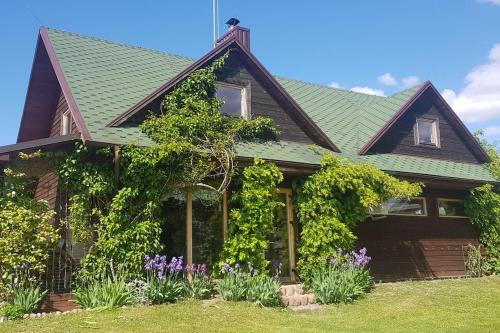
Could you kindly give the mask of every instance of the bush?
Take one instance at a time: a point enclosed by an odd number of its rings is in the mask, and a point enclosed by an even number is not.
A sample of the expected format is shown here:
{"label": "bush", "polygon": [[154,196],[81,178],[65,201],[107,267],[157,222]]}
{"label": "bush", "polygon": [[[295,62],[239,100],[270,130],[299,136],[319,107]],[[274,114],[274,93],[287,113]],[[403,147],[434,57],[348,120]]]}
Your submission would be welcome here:
{"label": "bush", "polygon": [[491,184],[487,184],[472,190],[470,196],[465,202],[466,214],[470,217],[472,224],[478,227],[480,235],[479,239],[485,248],[485,255],[484,268],[488,273],[495,274],[500,274],[500,194],[496,193]]}
{"label": "bush", "polygon": [[0,316],[2,316],[10,320],[15,320],[23,318],[24,312],[22,308],[18,306],[10,304],[7,304],[0,308]]}
{"label": "bush", "polygon": [[371,258],[366,256],[366,249],[361,249],[359,253],[353,252],[346,254],[338,253],[334,254],[329,263],[318,267],[311,271],[305,286],[314,293],[317,301],[322,304],[341,303],[349,303],[361,297],[373,287],[373,281],[366,266]]}
{"label": "bush", "polygon": [[6,168],[3,187],[0,197],[0,300],[8,297],[9,291],[13,290],[17,280],[28,278],[31,284],[36,282],[46,269],[46,262],[59,237],[56,229],[53,225],[54,212],[50,210],[46,202],[34,200],[28,190],[31,186],[30,182],[24,174],[16,173]]}
{"label": "bush", "polygon": [[249,267],[249,273],[243,273],[243,272],[239,264],[236,264],[234,268],[224,263],[223,270],[223,276],[219,281],[217,285],[217,290],[224,300],[231,301],[248,301],[265,306],[281,306],[282,304],[280,293],[280,284],[276,279],[265,275],[257,275],[256,272],[250,264]]}
{"label": "bush", "polygon": [[469,276],[476,277],[480,277],[484,274],[483,260],[481,252],[481,244],[477,247],[469,243],[464,249],[466,253],[466,257],[465,264],[466,270]]}
{"label": "bush", "polygon": [[127,288],[132,298],[134,304],[146,305],[150,303],[150,301],[148,297],[150,288],[149,284],[147,282],[137,279],[136,279],[127,283]]}
{"label": "bush", "polygon": [[75,294],[75,303],[80,307],[85,309],[98,308],[114,308],[132,304],[133,298],[124,280],[122,279],[113,279],[109,277],[107,278],[90,282],[87,286],[79,290]]}

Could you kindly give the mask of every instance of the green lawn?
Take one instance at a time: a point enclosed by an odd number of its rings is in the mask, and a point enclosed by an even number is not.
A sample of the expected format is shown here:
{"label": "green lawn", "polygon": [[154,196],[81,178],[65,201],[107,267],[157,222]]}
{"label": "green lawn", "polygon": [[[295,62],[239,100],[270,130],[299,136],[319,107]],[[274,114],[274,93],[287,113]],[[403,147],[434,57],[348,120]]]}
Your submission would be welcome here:
{"label": "green lawn", "polygon": [[209,306],[202,306],[201,302],[187,301],[174,305],[126,308],[113,310],[89,312],[0,324],[0,332],[174,332],[236,332],[240,331],[253,332],[416,332],[500,332],[500,277],[487,277],[489,278],[392,283],[377,285],[376,289],[364,299],[350,305],[330,306],[324,312],[296,314],[283,309],[261,308],[252,304],[220,302]]}

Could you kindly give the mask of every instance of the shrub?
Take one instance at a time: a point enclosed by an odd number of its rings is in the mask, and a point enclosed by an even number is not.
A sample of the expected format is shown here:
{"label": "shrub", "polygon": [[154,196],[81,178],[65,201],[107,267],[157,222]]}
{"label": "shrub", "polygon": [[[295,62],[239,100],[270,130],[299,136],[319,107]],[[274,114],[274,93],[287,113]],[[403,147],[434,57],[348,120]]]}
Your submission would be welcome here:
{"label": "shrub", "polygon": [[477,247],[469,243],[464,249],[466,253],[465,265],[468,275],[475,277],[479,277],[483,275],[484,270],[483,265],[483,260],[481,252],[481,244]]}
{"label": "shrub", "polygon": [[258,275],[256,270],[249,264],[249,273],[244,273],[239,264],[236,264],[234,268],[227,264],[223,265],[223,277],[218,281],[217,290],[224,300],[231,301],[248,301],[265,306],[282,306],[280,294],[280,284],[276,279],[262,274]]}
{"label": "shrub", "polygon": [[466,214],[470,217],[471,221],[479,230],[481,243],[485,246],[485,256],[484,267],[485,271],[494,274],[500,274],[500,194],[495,193],[492,184],[487,184],[472,190],[470,196],[465,202]]}
{"label": "shrub", "polygon": [[359,253],[353,252],[346,254],[340,252],[333,255],[330,262],[324,264],[311,271],[306,284],[306,288],[314,292],[316,300],[320,303],[326,304],[337,303],[349,303],[361,297],[372,288],[373,282],[368,270],[366,267],[371,258],[366,255],[366,249],[361,249]]}
{"label": "shrub", "polygon": [[3,187],[0,197],[0,300],[5,299],[14,287],[16,281],[27,278],[31,283],[35,283],[45,270],[48,257],[59,237],[56,229],[53,225],[54,212],[50,210],[46,202],[34,200],[29,190],[30,182],[24,174],[16,173],[6,168]]}
{"label": "shrub", "polygon": [[148,283],[142,280],[136,279],[127,283],[127,288],[132,298],[134,304],[146,305],[150,303],[148,296],[149,294],[150,287]]}
{"label": "shrub", "polygon": [[75,303],[80,307],[85,309],[94,308],[114,308],[132,304],[133,298],[124,280],[120,278],[116,279],[108,278],[92,281],[85,287],[79,290],[75,294]]}
{"label": "shrub", "polygon": [[22,308],[18,306],[10,304],[7,304],[0,308],[0,316],[2,316],[10,320],[15,320],[23,318],[24,312]]}

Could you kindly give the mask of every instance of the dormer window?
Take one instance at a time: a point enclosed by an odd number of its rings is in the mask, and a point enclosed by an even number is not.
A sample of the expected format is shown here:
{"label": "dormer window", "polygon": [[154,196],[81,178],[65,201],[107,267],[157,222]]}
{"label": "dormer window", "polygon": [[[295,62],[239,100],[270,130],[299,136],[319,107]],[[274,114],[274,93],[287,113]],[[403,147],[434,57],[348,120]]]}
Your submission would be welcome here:
{"label": "dormer window", "polygon": [[60,134],[62,135],[66,135],[70,134],[71,130],[71,115],[69,109],[62,114],[61,121],[61,129]]}
{"label": "dormer window", "polygon": [[439,129],[438,120],[436,119],[420,118],[416,120],[415,129],[415,145],[424,145],[429,146],[440,147]]}
{"label": "dormer window", "polygon": [[221,112],[228,115],[235,117],[242,117],[249,120],[249,116],[248,97],[247,88],[242,86],[223,83],[217,83],[217,90],[216,94],[218,98],[222,99],[224,103],[221,107]]}

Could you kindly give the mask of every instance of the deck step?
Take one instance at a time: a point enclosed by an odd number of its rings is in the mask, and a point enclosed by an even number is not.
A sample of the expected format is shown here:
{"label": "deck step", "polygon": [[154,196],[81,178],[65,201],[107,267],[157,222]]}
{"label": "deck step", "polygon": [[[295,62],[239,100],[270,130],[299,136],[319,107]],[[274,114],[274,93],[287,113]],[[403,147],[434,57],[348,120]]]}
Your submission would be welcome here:
{"label": "deck step", "polygon": [[299,313],[308,312],[316,312],[323,311],[324,309],[324,307],[318,304],[307,304],[309,305],[291,306],[287,307],[292,311]]}
{"label": "deck step", "polygon": [[283,285],[280,289],[281,297],[284,305],[291,308],[291,307],[306,306],[311,305],[316,303],[313,293],[306,293],[303,289],[302,285],[298,284],[292,285]]}

